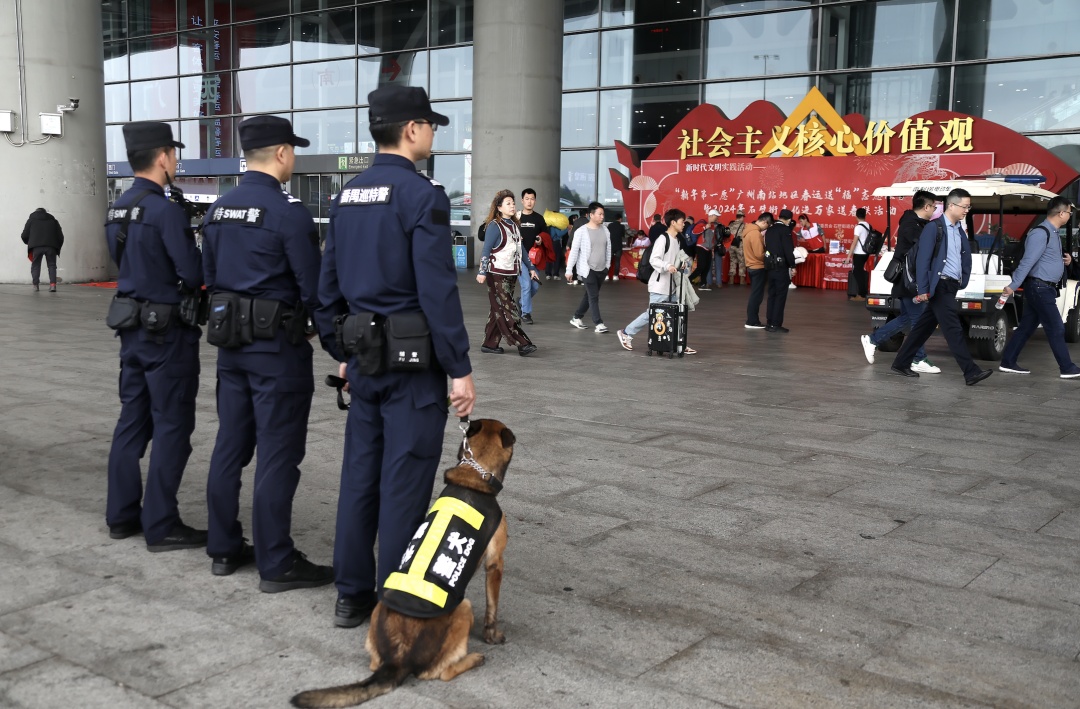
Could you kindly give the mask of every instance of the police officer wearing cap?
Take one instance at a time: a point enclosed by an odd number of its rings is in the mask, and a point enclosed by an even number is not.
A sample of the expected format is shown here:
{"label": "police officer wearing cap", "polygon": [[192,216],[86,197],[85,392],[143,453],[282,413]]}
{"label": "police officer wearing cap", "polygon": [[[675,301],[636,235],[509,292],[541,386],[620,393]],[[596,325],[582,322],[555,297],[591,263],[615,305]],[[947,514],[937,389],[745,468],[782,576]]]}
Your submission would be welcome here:
{"label": "police officer wearing cap", "polygon": [[[436,127],[450,123],[447,117],[432,111],[426,92],[421,88],[392,85],[377,89],[368,95],[370,132],[379,149],[371,168],[349,181],[332,205],[320,279],[318,325],[324,338],[335,329],[356,321],[376,329],[386,318],[387,336],[393,335],[395,318],[411,323],[426,320],[426,328],[399,328],[406,332],[430,331],[430,365],[421,370],[397,371],[390,365],[383,373],[361,374],[374,371],[372,353],[351,355],[333,345],[342,375],[348,379],[352,399],[347,421],[334,553],[335,582],[339,593],[334,620],[338,627],[356,627],[368,617],[385,580],[396,568],[430,501],[447,419],[447,375],[451,380],[449,401],[461,417],[471,413],[475,394],[455,268],[451,257],[450,204],[442,185],[418,173],[414,162],[429,157]],[[378,536],[378,563],[374,548]]]}
{"label": "police officer wearing cap", "polygon": [[[121,341],[119,391],[122,409],[114,433],[108,464],[107,522],[111,539],[123,539],[142,532],[149,551],[160,552],[205,546],[207,533],[182,523],[178,509],[177,494],[191,449],[190,438],[195,426],[195,405],[200,369],[198,353],[201,332],[194,320],[183,321],[178,311],[185,293],[197,291],[204,283],[200,255],[184,209],[166,198],[164,187],[170,183],[177,167],[176,148],[184,145],[174,140],[168,123],[138,122],[123,126],[128,161],[135,175],[132,186],[108,209],[106,236],[111,257],[118,265],[117,290],[106,323],[115,329]],[[144,491],[139,461],[153,442]]]}
{"label": "police officer wearing cap", "polygon": [[[319,246],[317,229],[307,208],[281,188],[291,177],[295,161],[294,146],[307,147],[310,141],[294,135],[290,121],[274,116],[256,116],[239,123],[239,137],[248,167],[237,187],[214,203],[204,221],[203,265],[207,287],[211,292],[208,341],[218,345],[217,394],[219,429],[210,464],[208,481],[209,533],[207,548],[213,575],[228,575],[254,560],[261,578],[260,590],[270,593],[329,584],[333,579],[332,568],[313,564],[296,548],[290,535],[292,504],[305,451],[308,418],[314,389],[312,350],[306,334],[309,315],[318,305]],[[238,516],[242,471],[258,448],[258,458],[253,481],[252,546],[246,543]],[[250,332],[244,333],[243,319],[250,318]],[[226,335],[240,333],[230,341]]]}

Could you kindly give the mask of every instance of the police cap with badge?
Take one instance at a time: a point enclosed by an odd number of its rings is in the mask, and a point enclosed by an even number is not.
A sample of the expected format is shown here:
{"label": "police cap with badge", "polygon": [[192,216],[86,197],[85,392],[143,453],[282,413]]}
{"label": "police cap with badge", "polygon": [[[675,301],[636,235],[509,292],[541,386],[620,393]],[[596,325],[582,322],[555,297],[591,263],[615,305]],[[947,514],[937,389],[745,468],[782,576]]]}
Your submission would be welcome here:
{"label": "police cap with badge", "polygon": [[242,150],[247,151],[265,147],[288,144],[297,147],[310,147],[310,141],[294,134],[291,121],[277,116],[267,115],[265,116],[255,116],[242,121],[239,126],[239,135]]}

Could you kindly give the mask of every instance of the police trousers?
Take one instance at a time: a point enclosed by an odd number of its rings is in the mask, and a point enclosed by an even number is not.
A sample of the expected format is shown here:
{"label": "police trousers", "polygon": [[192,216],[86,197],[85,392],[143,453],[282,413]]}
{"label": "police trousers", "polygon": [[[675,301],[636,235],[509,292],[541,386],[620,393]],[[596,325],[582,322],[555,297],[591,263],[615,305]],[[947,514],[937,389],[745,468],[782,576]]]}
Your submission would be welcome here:
{"label": "police trousers", "polygon": [[299,466],[305,457],[307,426],[314,389],[311,346],[306,341],[296,345],[287,344],[283,331],[276,338],[234,350],[220,349],[218,355],[217,388],[218,433],[210,463],[207,485],[207,499],[209,515],[207,555],[216,557],[240,554],[243,543],[243,528],[239,518],[239,501],[242,471],[251,461],[257,449],[258,457],[253,481],[252,538],[257,566],[263,579],[272,579],[289,571],[294,561],[294,545],[291,536],[291,517],[293,500],[300,476]]}
{"label": "police trousers", "polygon": [[[108,463],[108,482],[106,522],[110,527],[140,519],[147,545],[156,544],[168,535],[179,520],[177,494],[191,449],[190,438],[195,426],[195,402],[198,389],[200,369],[198,351],[201,332],[197,329],[174,326],[160,344],[141,329],[121,332],[119,391],[122,411],[115,428]],[[152,440],[153,444],[144,494],[140,462]]]}
{"label": "police trousers", "polygon": [[[424,518],[431,499],[447,421],[447,376],[439,367],[421,372],[390,372],[378,377],[358,376],[354,360],[348,366],[351,400],[346,427],[333,562],[336,587],[342,596],[360,596],[381,590],[385,580],[398,566],[410,540]],[[373,547],[378,538],[378,564]]]}

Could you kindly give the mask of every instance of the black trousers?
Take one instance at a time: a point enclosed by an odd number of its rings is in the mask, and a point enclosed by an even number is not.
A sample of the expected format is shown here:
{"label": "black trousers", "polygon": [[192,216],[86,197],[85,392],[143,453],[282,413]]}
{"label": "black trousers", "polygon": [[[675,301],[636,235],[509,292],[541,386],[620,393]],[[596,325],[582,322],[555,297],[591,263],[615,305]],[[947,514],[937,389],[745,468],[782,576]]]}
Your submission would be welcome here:
{"label": "black trousers", "polygon": [[599,292],[606,274],[606,270],[590,270],[589,274],[584,278],[584,282],[585,292],[579,305],[574,314],[574,317],[579,319],[585,314],[586,310],[590,310],[594,324],[598,325],[603,322],[599,307]]}
{"label": "black trousers", "polygon": [[857,295],[864,297],[868,296],[868,273],[865,268],[869,256],[865,254],[854,254],[852,260],[854,277],[857,287]]}
{"label": "black trousers", "polygon": [[778,326],[783,325],[784,314],[790,281],[789,269],[785,268],[767,271],[768,281],[767,325]]}
{"label": "black trousers", "polygon": [[747,315],[746,324],[751,325],[756,325],[761,323],[759,313],[761,303],[764,297],[767,274],[766,269],[748,269],[747,272],[749,274],[751,290],[747,305]]}
{"label": "black trousers", "polygon": [[929,301],[927,308],[915,323],[899,350],[893,363],[893,367],[905,369],[911,366],[915,353],[931,336],[939,324],[950,350],[968,380],[982,370],[974,361],[967,346],[963,327],[956,309],[956,294],[959,289],[959,282],[941,279],[938,283],[934,294]]}
{"label": "black trousers", "polygon": [[703,249],[698,248],[696,253],[697,259],[697,266],[694,271],[690,274],[689,279],[692,283],[698,278],[703,286],[707,281],[712,261],[712,253]]}
{"label": "black trousers", "polygon": [[32,251],[33,259],[31,265],[31,272],[32,282],[35,286],[39,284],[42,257],[46,260],[48,271],[50,284],[55,284],[57,279],[57,265],[56,267],[58,253],[57,249],[53,247],[35,247]]}

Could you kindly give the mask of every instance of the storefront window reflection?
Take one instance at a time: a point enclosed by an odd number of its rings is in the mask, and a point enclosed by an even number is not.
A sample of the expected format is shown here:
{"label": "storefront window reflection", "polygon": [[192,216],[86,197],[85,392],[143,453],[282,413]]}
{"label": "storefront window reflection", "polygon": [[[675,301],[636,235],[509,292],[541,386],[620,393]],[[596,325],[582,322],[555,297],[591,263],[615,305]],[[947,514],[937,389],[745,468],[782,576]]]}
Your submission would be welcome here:
{"label": "storefront window reflection", "polygon": [[583,147],[596,145],[597,133],[597,95],[594,91],[584,93],[564,94],[562,105],[562,124],[561,143],[562,147]]}
{"label": "storefront window reflection", "polygon": [[356,63],[354,59],[296,65],[292,67],[293,75],[293,108],[316,108],[332,106],[356,105]]}
{"label": "storefront window reflection", "polygon": [[126,0],[102,0],[102,20],[103,38],[105,42],[127,38],[127,23]]}
{"label": "storefront window reflection", "polygon": [[183,159],[206,159],[234,157],[233,143],[234,129],[234,119],[226,117],[216,117],[197,120],[180,122],[180,141],[186,146],[183,150]]}
{"label": "storefront window reflection", "polygon": [[133,37],[173,32],[177,30],[176,16],[176,0],[127,0],[128,28],[129,36]]}
{"label": "storefront window reflection", "polygon": [[175,76],[177,72],[177,47],[175,35],[167,35],[144,39],[132,40],[129,45],[132,57],[130,72],[132,79],[139,79],[166,76]]}
{"label": "storefront window reflection", "polygon": [[356,55],[356,40],[355,11],[349,10],[301,16],[294,18],[293,45],[293,61],[299,61],[352,56]]}
{"label": "storefront window reflection", "polygon": [[231,68],[232,51],[231,44],[231,28],[218,26],[210,29],[179,34],[180,74],[199,73],[217,70],[225,70]]}
{"label": "storefront window reflection", "polygon": [[564,200],[574,207],[585,207],[592,201],[596,200],[596,150],[585,150],[583,151],[563,151],[561,157],[559,181],[560,185],[560,203]]}
{"label": "storefront window reflection", "polygon": [[607,220],[609,221],[613,218],[616,211],[622,211],[623,201],[622,194],[613,185],[610,174],[610,169],[614,168],[621,173],[626,174],[626,167],[619,163],[615,150],[599,150],[598,155],[597,184],[597,200],[605,206]]}
{"label": "storefront window reflection", "polygon": [[427,0],[395,0],[391,2],[382,2],[371,5],[362,5],[358,8],[359,48],[360,53],[376,53],[421,48],[427,45]]}
{"label": "storefront window reflection", "polygon": [[122,125],[112,125],[105,128],[106,161],[111,162],[123,162],[127,160],[125,143],[122,131]]}
{"label": "storefront window reflection", "polygon": [[814,68],[817,32],[812,11],[804,11],[711,20],[707,23],[705,64],[707,76],[712,79],[771,75],[808,72]]}
{"label": "storefront window reflection", "polygon": [[699,17],[701,8],[700,2],[657,2],[653,0],[602,0],[602,23],[606,27],[638,23],[648,23],[687,19]]}
{"label": "storefront window reflection", "polygon": [[630,133],[630,143],[634,145],[658,144],[666,134],[700,102],[700,85],[683,85],[633,89],[631,109],[632,113],[632,121]]}
{"label": "storefront window reflection", "polygon": [[[890,124],[896,124],[917,113],[937,109],[948,109],[948,69],[920,69],[907,71],[877,72],[866,72],[822,77],[820,87],[823,93],[840,114],[855,113],[863,115],[869,120],[886,121]],[[805,86],[795,100],[799,100],[805,93]]]}
{"label": "storefront window reflection", "polygon": [[[460,221],[459,217],[468,214],[468,209],[462,209],[465,197],[471,193],[471,161],[470,156],[459,154],[444,155],[438,154],[431,157],[432,169],[432,177],[442,184],[451,203],[452,213],[452,220]],[[476,194],[475,199],[482,202],[488,202],[492,197],[485,198]]]}
{"label": "storefront window reflection", "polygon": [[449,126],[440,126],[435,135],[433,150],[438,151],[452,151],[471,150],[472,144],[472,101],[456,101],[454,102],[441,102],[433,104],[432,109],[447,116],[450,121]]}
{"label": "storefront window reflection", "polygon": [[176,78],[131,83],[131,120],[135,121],[146,120],[159,120],[175,118],[179,115],[178,92],[178,82]]}
{"label": "storefront window reflection", "polygon": [[104,82],[123,81],[129,79],[128,70],[127,42],[104,44]]}
{"label": "storefront window reflection", "polygon": [[810,77],[793,77],[793,78],[716,83],[705,85],[705,101],[718,107],[730,118],[738,117],[753,101],[765,99],[777,106],[785,115],[789,115],[804,97],[812,84]]}
{"label": "storefront window reflection", "polygon": [[105,85],[105,116],[106,122],[125,122],[129,120],[129,89],[127,84]]}
{"label": "storefront window reflection", "polygon": [[568,32],[598,28],[599,20],[599,0],[565,0],[564,13],[564,31]]}
{"label": "storefront window reflection", "polygon": [[819,0],[706,0],[706,13],[710,16],[718,16],[751,11],[760,11],[772,9],[789,9],[795,7],[806,7],[814,4]]}
{"label": "storefront window reflection", "polygon": [[243,113],[263,113],[289,109],[291,104],[290,87],[290,67],[284,66],[235,73],[238,103],[237,111]]}
{"label": "storefront window reflection", "polygon": [[599,146],[611,145],[617,140],[625,142],[629,140],[630,129],[633,121],[632,100],[632,90],[628,89],[601,92],[599,107]]}
{"label": "storefront window reflection", "polygon": [[180,116],[185,118],[229,114],[233,112],[232,99],[233,95],[232,74],[227,72],[221,72],[192,76],[180,77]]}
{"label": "storefront window reflection", "polygon": [[239,22],[274,17],[288,14],[290,10],[290,0],[233,0],[233,22]]}
{"label": "storefront window reflection", "polygon": [[431,85],[429,94],[432,99],[446,98],[463,98],[472,96],[473,48],[470,46],[431,50]]}
{"label": "storefront window reflection", "polygon": [[957,60],[964,60],[1073,52],[1077,50],[1077,38],[1080,34],[1080,4],[1073,0],[960,0],[959,16],[961,20],[957,26]]}
{"label": "storefront window reflection", "polygon": [[206,28],[229,23],[231,19],[230,6],[229,0],[177,0],[177,10],[180,30]]}
{"label": "storefront window reflection", "polygon": [[822,10],[824,26],[821,69],[834,69],[891,66],[949,61],[951,57],[951,20],[953,0],[888,0],[827,7]]}
{"label": "storefront window reflection", "polygon": [[1078,129],[1080,125],[1080,57],[1058,59],[956,67],[955,77],[954,110],[993,121],[1018,132]]}
{"label": "storefront window reflection", "polygon": [[597,86],[598,74],[599,35],[594,33],[565,36],[563,44],[563,89],[591,88]]}
{"label": "storefront window reflection", "polygon": [[358,61],[358,103],[366,104],[368,94],[380,85],[394,83],[427,88],[427,52],[408,52],[377,57],[361,57]]}
{"label": "storefront window reflection", "polygon": [[297,154],[343,154],[356,152],[356,109],[342,109],[337,110],[302,112],[293,113],[294,132],[312,142],[308,148],[296,148]]}
{"label": "storefront window reflection", "polygon": [[290,24],[287,17],[253,24],[237,25],[234,29],[234,41],[236,48],[235,67],[240,68],[247,68],[272,64],[288,63],[290,59]]}
{"label": "storefront window reflection", "polygon": [[608,86],[690,80],[698,79],[700,75],[701,27],[698,22],[682,22],[669,25],[651,26],[605,32],[601,36],[601,85]]}
{"label": "storefront window reflection", "polygon": [[431,46],[441,46],[473,42],[473,2],[459,0],[431,0]]}

